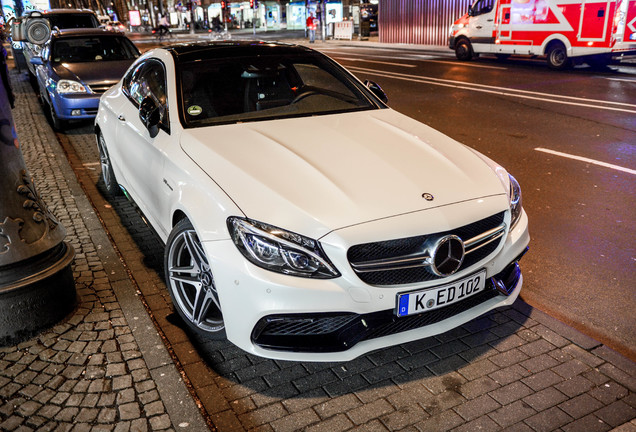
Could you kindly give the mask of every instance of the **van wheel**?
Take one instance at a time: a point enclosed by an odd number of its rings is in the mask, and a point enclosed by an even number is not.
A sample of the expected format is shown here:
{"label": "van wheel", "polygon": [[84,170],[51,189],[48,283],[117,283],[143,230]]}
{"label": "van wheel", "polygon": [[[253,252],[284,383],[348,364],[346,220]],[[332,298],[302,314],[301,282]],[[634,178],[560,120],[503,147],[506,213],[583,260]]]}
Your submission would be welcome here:
{"label": "van wheel", "polygon": [[473,56],[473,52],[472,47],[470,43],[467,39],[461,39],[456,42],[455,51],[457,59],[463,61],[467,61],[471,60]]}
{"label": "van wheel", "polygon": [[567,51],[565,47],[562,43],[559,42],[551,44],[547,51],[547,61],[548,65],[551,69],[560,70],[568,69],[571,65],[571,59],[567,55]]}

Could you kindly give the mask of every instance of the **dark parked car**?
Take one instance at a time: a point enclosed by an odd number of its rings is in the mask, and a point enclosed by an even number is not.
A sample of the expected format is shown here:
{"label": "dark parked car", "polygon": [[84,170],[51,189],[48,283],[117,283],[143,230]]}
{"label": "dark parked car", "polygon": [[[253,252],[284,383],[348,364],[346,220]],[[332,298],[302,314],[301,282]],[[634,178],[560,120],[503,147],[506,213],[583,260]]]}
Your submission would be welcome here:
{"label": "dark parked car", "polygon": [[[99,28],[99,22],[96,15],[92,10],[82,9],[53,9],[41,11],[30,11],[23,16],[25,17],[38,18],[47,19],[50,29],[66,29],[89,28]],[[42,45],[34,44],[27,42],[23,42],[23,51],[26,61],[28,70],[32,77],[35,75],[35,69],[30,60],[34,57],[40,56]]]}
{"label": "dark parked car", "polygon": [[100,96],[120,79],[131,64],[140,54],[132,42],[120,32],[97,29],[75,29],[71,30],[54,30],[49,41],[43,47],[40,57],[34,57],[31,61],[36,67],[36,74],[41,100],[50,115],[53,127],[58,130],[63,128],[65,120],[94,118],[97,112]]}

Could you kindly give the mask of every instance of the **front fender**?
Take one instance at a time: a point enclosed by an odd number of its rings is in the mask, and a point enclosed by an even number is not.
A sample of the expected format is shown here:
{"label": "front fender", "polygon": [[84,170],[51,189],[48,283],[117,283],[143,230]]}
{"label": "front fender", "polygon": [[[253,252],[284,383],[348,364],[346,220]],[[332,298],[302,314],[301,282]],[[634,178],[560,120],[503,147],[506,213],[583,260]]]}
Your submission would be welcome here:
{"label": "front fender", "polygon": [[201,241],[210,241],[221,240],[229,238],[226,222],[229,216],[244,216],[243,212],[219,186],[193,163],[187,171],[191,176],[189,180],[180,182],[170,181],[176,186],[173,192],[174,197],[170,211],[170,227],[167,234],[183,216],[187,217],[193,225]]}

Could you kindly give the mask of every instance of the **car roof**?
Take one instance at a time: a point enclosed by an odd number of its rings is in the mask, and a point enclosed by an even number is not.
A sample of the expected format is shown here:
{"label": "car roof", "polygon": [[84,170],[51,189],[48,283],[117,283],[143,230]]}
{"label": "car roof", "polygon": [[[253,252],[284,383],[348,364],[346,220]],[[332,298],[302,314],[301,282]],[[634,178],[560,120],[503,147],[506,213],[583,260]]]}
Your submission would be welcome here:
{"label": "car roof", "polygon": [[212,41],[208,42],[200,42],[180,44],[163,48],[172,54],[176,63],[190,62],[190,61],[232,57],[238,57],[260,55],[287,55],[317,53],[317,52],[309,48],[303,46],[276,42],[252,41]]}
{"label": "car roof", "polygon": [[45,17],[51,15],[74,14],[87,14],[96,15],[95,12],[89,9],[64,9],[58,8],[60,9],[38,10],[28,11],[25,15],[30,15],[36,13],[38,13]]}
{"label": "car roof", "polygon": [[51,39],[56,39],[68,37],[83,36],[115,36],[126,37],[122,33],[114,30],[109,30],[102,28],[75,28],[71,29],[56,29],[52,31],[51,35]]}

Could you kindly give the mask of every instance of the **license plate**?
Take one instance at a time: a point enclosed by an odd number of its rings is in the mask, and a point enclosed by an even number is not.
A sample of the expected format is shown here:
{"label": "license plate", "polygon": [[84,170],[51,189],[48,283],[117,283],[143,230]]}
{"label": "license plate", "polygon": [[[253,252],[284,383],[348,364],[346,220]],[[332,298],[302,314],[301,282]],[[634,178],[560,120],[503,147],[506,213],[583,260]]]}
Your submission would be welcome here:
{"label": "license plate", "polygon": [[397,295],[397,316],[399,317],[418,314],[443,307],[463,300],[484,290],[486,271],[482,270],[480,272],[446,285],[426,289]]}

